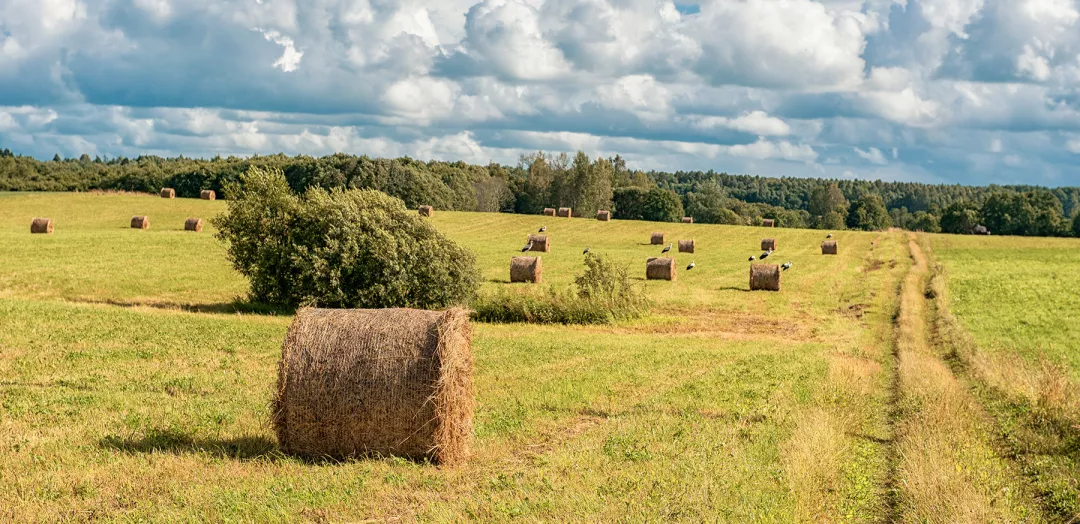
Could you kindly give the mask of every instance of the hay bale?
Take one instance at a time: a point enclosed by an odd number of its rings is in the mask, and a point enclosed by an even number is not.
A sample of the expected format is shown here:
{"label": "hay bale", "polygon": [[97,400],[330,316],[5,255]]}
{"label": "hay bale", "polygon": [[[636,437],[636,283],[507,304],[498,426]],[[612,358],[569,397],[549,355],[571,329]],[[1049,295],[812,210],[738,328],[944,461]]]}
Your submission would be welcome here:
{"label": "hay bale", "polygon": [[52,234],[54,229],[53,221],[49,218],[33,218],[31,225],[31,234]]}
{"label": "hay bale", "polygon": [[531,234],[528,235],[527,244],[531,243],[532,247],[529,251],[550,252],[550,243],[548,235]]}
{"label": "hay bale", "polygon": [[433,216],[433,207],[428,205],[419,206],[418,211],[420,216],[429,217]]}
{"label": "hay bale", "polygon": [[202,190],[200,193],[200,199],[207,200],[216,200],[216,192],[212,190]]}
{"label": "hay bale", "polygon": [[556,216],[556,210],[553,208],[545,208],[543,212],[544,217],[545,216],[552,216],[552,217]]}
{"label": "hay bale", "polygon": [[781,269],[778,264],[752,264],[750,270],[750,291],[757,290],[780,291]]}
{"label": "hay bale", "polygon": [[691,224],[695,223],[694,222],[692,217],[683,217],[682,219],[682,223]]}
{"label": "hay bale", "polygon": [[185,225],[184,227],[185,231],[201,232],[203,229],[203,220],[200,218],[189,218],[185,220]]}
{"label": "hay bale", "polygon": [[523,282],[541,283],[542,277],[542,261],[540,256],[534,257],[518,256],[512,258],[510,269],[511,283]]}
{"label": "hay bale", "polygon": [[611,212],[607,210],[600,210],[597,214],[597,220],[602,221],[611,221]]}
{"label": "hay bale", "polygon": [[761,250],[766,251],[770,250],[770,249],[775,251],[777,248],[777,244],[776,239],[762,239],[761,244]]}
{"label": "hay bale", "polygon": [[822,242],[821,246],[822,254],[825,255],[838,255],[838,246],[836,241],[831,240]]}
{"label": "hay bale", "polygon": [[149,218],[148,216],[133,216],[131,220],[130,227],[136,229],[149,229],[150,225]]}
{"label": "hay bale", "polygon": [[676,263],[674,258],[663,258],[651,257],[647,260],[646,275],[646,280],[662,280],[677,281]]}
{"label": "hay bale", "polygon": [[558,217],[567,218],[572,218],[572,209],[568,207],[559,207],[557,214]]}
{"label": "hay bale", "polygon": [[662,232],[653,232],[651,235],[650,241],[652,245],[662,245],[665,243],[666,235]]}
{"label": "hay bale", "polygon": [[171,188],[162,188],[160,194],[161,197],[170,199],[175,198],[175,190]]}
{"label": "hay bale", "polygon": [[762,222],[762,226],[765,227],[771,227],[769,228],[775,227],[775,223],[774,219],[763,219]]}
{"label": "hay bale", "polygon": [[428,458],[442,465],[462,463],[470,454],[474,404],[471,332],[467,311],[457,308],[442,312],[407,309],[326,309],[304,308],[298,311],[285,337],[278,372],[277,390],[272,405],[272,424],[282,452],[299,456],[345,458],[373,455],[393,455],[416,459]]}
{"label": "hay bale", "polygon": [[691,239],[692,240],[678,240],[678,251],[684,253],[695,253],[695,240]]}

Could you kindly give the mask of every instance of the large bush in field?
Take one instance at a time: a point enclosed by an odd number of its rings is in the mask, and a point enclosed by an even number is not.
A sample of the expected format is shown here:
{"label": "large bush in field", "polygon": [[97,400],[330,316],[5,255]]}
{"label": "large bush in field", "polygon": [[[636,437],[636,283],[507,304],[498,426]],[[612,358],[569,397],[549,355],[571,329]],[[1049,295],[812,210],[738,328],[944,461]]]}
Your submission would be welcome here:
{"label": "large bush in field", "polygon": [[230,186],[229,212],[213,219],[219,238],[228,243],[228,254],[235,268],[250,280],[252,299],[261,302],[289,307],[312,305],[324,307],[361,308],[401,307],[438,308],[465,302],[472,297],[478,285],[473,255],[441,235],[399,200],[374,190],[310,189],[301,196],[291,190],[283,173],[252,168],[242,178],[241,183]]}

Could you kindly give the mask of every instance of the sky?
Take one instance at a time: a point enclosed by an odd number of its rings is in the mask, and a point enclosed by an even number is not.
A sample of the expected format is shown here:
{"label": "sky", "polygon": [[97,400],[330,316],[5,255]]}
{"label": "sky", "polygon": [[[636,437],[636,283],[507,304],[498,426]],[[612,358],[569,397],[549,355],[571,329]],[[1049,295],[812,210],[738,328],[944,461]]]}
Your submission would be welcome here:
{"label": "sky", "polygon": [[621,155],[633,169],[712,170],[755,175],[874,179],[963,184],[1020,183],[1051,186],[1080,185],[1080,0],[595,0],[0,0],[0,146],[39,158],[154,154],[204,157],[277,153],[323,155],[338,152],[376,156],[516,164],[521,154],[537,151]]}

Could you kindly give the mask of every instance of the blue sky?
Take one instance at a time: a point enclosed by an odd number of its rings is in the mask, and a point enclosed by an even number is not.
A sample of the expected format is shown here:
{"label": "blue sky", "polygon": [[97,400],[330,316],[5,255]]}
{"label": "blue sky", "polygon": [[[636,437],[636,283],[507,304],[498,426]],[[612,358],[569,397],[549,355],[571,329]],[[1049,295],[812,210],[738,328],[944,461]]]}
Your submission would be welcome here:
{"label": "blue sky", "polygon": [[678,2],[645,0],[0,0],[0,146],[38,157],[96,155],[328,154],[334,152],[514,164],[523,152],[584,150],[591,155],[623,155],[632,167],[667,170],[702,169],[773,176],[812,176],[974,184],[1009,183],[1080,186],[1080,4],[1075,0],[709,0]]}

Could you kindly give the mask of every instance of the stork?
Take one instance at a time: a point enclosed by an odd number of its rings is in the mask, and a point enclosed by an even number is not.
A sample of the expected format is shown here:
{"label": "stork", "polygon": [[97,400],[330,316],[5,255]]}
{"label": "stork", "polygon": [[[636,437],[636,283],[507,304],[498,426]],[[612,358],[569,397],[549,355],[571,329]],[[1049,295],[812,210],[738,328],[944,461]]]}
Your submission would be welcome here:
{"label": "stork", "polygon": [[665,254],[669,252],[671,250],[672,246],[672,244],[670,243],[664,247],[661,253],[661,254]]}
{"label": "stork", "polygon": [[748,260],[752,262],[756,260],[756,257],[754,256],[750,256]]}
{"label": "stork", "polygon": [[772,252],[767,251],[763,253],[762,253],[759,258],[761,260],[763,260],[769,257],[771,253]]}
{"label": "stork", "polygon": [[826,238],[829,239],[830,239],[834,236],[833,235],[832,233],[828,233]]}
{"label": "stork", "polygon": [[788,270],[792,265],[793,264],[789,261],[780,266],[782,267],[780,268],[784,271]]}
{"label": "stork", "polygon": [[686,269],[687,271],[691,270],[696,266],[695,262],[692,261],[687,267]]}
{"label": "stork", "polygon": [[526,252],[532,249],[533,245],[534,245],[532,241],[529,241],[527,245],[524,246],[521,250],[521,252]]}
{"label": "stork", "polygon": [[584,255],[589,253],[591,248],[587,247],[586,247],[583,252],[583,256]]}
{"label": "stork", "polygon": [[546,232],[546,226],[547,225],[543,226],[538,230],[539,233],[543,233]]}

